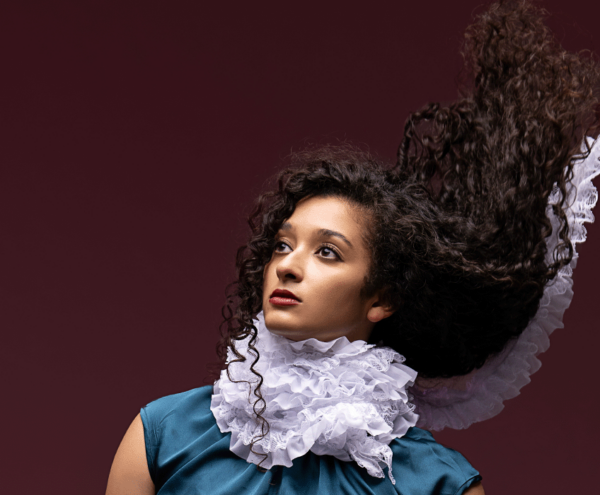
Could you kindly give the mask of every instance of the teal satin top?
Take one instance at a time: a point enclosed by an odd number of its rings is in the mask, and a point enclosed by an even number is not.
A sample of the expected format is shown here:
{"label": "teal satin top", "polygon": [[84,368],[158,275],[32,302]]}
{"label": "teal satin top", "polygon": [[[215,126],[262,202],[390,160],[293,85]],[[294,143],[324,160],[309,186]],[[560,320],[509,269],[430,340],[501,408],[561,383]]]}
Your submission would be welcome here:
{"label": "teal satin top", "polygon": [[409,495],[459,495],[481,478],[478,473],[461,454],[437,443],[429,432],[415,427],[411,428],[405,436],[392,442],[394,486],[387,476],[381,479],[371,476],[354,462],[345,462],[330,456],[319,456],[310,452],[294,461],[291,468],[277,466],[265,472],[229,451],[230,433],[221,433],[210,409],[212,386],[206,386],[155,400],[141,409],[149,471],[158,495],[224,494],[281,495],[331,494],[358,495],[372,494]]}

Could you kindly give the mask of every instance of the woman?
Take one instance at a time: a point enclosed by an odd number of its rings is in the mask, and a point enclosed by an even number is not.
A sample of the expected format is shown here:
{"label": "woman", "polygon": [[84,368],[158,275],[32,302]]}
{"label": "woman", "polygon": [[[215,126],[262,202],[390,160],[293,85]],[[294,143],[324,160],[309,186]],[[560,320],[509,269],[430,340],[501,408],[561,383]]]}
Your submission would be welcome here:
{"label": "woman", "polygon": [[525,2],[493,4],[466,32],[465,59],[474,82],[461,99],[445,108],[433,103],[408,117],[395,168],[378,165],[369,155],[349,147],[328,147],[294,154],[291,167],[279,174],[279,190],[262,195],[250,220],[252,238],[238,253],[238,283],[226,307],[220,355],[227,363],[216,385],[165,397],[147,405],[131,425],[115,457],[106,494],[137,493],[444,493],[476,495],[483,493],[480,474],[461,455],[436,443],[425,429],[460,428],[495,415],[535,369],[535,358],[570,300],[570,274],[576,260],[573,244],[584,239],[583,221],[590,221],[597,194],[590,181],[600,171],[598,146],[585,136],[595,135],[599,67],[595,62],[563,51],[542,23],[540,11]]}

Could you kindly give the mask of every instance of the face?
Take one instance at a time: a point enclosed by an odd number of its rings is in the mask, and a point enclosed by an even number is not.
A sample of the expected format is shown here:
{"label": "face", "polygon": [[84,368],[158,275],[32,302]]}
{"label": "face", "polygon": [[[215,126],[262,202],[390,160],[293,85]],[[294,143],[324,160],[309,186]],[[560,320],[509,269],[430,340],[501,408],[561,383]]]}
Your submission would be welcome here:
{"label": "face", "polygon": [[[329,341],[345,335],[350,340],[367,340],[375,323],[393,312],[379,304],[379,293],[365,300],[359,295],[370,266],[370,253],[362,238],[364,214],[343,199],[331,197],[314,197],[300,201],[291,217],[283,224],[276,237],[276,243],[272,258],[265,268],[263,284],[263,309],[266,327],[272,332],[296,341],[314,338],[323,341]],[[297,300],[283,294],[278,295],[275,291],[290,291]]]}

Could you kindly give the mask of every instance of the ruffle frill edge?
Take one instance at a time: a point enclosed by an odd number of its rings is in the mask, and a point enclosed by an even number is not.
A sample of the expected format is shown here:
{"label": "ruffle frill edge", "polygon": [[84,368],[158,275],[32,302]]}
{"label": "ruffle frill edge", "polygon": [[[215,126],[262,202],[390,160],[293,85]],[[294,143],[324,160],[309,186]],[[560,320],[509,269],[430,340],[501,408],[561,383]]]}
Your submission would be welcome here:
{"label": "ruffle frill edge", "polygon": [[[254,368],[262,375],[264,381],[260,388],[266,407],[262,415],[269,423],[269,432],[255,443],[251,452],[250,443],[262,433],[253,408],[256,398],[252,394],[258,379],[248,368],[254,357],[245,340],[239,341],[236,346],[240,353],[248,357],[244,363],[233,363],[234,355],[229,355],[231,381],[224,370],[214,387],[211,408],[221,432],[232,432],[230,450],[248,461],[268,469],[274,465],[291,466],[292,460],[311,451],[318,455],[332,455],[344,461],[354,460],[372,476],[384,478],[382,467],[388,466],[388,474],[393,483],[391,441],[404,435],[418,421],[406,390],[415,380],[417,372],[401,364],[405,359],[391,348],[377,348],[362,341],[349,342],[345,336],[327,343],[312,339],[296,342],[273,334],[266,329],[262,311],[254,322],[258,330],[257,348],[261,356]],[[262,407],[259,401],[255,408]]]}
{"label": "ruffle frill edge", "polygon": [[[584,223],[594,221],[593,209],[598,199],[598,192],[592,181],[600,172],[600,139],[595,141],[588,137],[587,142],[591,150],[587,158],[575,160],[573,170],[573,177],[567,187],[567,197],[563,206],[569,225],[569,235],[574,251],[572,261],[560,270],[555,278],[546,286],[538,311],[523,333],[505,348],[503,352],[487,361],[483,367],[463,377],[444,379],[418,379],[410,391],[413,395],[416,411],[420,416],[417,426],[431,430],[441,430],[446,427],[457,429],[466,428],[475,422],[486,420],[498,414],[504,407],[503,402],[518,395],[522,387],[530,382],[530,376],[540,368],[541,364],[537,356],[549,348],[549,335],[556,329],[564,327],[562,321],[565,310],[570,306],[573,295],[573,273],[578,257],[575,246],[585,241],[587,232]],[[555,185],[546,212],[552,224],[553,233],[547,238],[548,249],[546,259],[548,263],[552,263],[554,251],[559,242],[558,231],[560,223],[552,208],[560,199],[560,190]],[[582,156],[586,149],[585,142],[582,146]]]}

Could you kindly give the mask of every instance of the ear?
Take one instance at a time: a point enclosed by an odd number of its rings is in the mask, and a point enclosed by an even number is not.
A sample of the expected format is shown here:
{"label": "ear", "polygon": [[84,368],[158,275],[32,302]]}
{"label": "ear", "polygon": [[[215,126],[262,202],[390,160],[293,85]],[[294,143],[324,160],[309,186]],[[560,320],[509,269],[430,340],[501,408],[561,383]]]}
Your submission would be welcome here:
{"label": "ear", "polygon": [[382,300],[382,294],[379,294],[374,300],[367,312],[367,317],[370,322],[376,323],[390,316],[395,312],[395,308],[391,304],[387,303]]}

